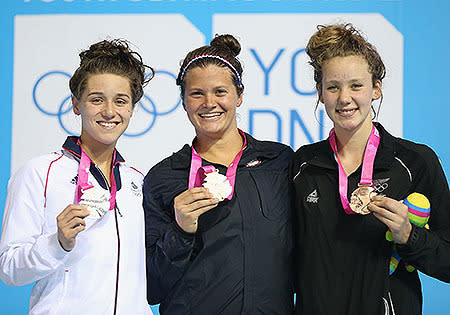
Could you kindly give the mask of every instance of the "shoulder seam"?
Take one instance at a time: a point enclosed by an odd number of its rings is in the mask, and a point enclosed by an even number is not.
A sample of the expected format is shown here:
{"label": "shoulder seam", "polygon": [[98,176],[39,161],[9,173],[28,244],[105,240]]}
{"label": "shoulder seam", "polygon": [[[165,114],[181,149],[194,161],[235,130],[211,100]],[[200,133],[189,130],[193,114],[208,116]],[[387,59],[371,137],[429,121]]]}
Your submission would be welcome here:
{"label": "shoulder seam", "polygon": [[134,167],[130,166],[128,166],[129,168],[137,172],[143,176],[145,175],[140,171]]}
{"label": "shoulder seam", "polygon": [[411,172],[404,162],[399,158],[396,155],[395,158],[406,170],[409,176],[410,180],[411,183],[413,181],[412,177],[412,173]]}
{"label": "shoulder seam", "polygon": [[295,180],[300,173],[302,172],[303,168],[303,166],[307,164],[307,162],[304,162],[300,165],[298,173],[293,177],[293,181],[295,181]]}
{"label": "shoulder seam", "polygon": [[[46,202],[47,200],[46,195],[48,183],[49,174],[53,163],[57,161],[64,156],[62,155],[64,154],[60,154],[61,155],[57,158],[51,161],[48,167],[46,178],[44,192],[44,207],[46,207]],[[56,154],[58,154],[59,153],[53,152]]]}

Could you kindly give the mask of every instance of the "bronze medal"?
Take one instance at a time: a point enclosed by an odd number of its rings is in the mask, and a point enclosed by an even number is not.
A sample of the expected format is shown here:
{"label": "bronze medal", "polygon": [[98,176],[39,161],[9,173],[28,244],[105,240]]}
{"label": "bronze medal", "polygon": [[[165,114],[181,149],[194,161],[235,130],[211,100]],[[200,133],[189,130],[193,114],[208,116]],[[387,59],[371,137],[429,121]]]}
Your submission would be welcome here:
{"label": "bronze medal", "polygon": [[376,194],[373,184],[373,170],[376,153],[380,142],[380,136],[374,125],[373,125],[364,153],[361,169],[361,178],[357,189],[353,192],[349,201],[347,196],[348,192],[348,179],[345,171],[339,158],[336,139],[336,135],[333,128],[330,133],[329,142],[335,157],[338,163],[339,181],[339,194],[343,208],[347,214],[369,214],[370,212],[367,208],[371,201],[370,197]]}
{"label": "bronze medal", "polygon": [[350,208],[356,213],[358,213],[364,215],[369,214],[370,212],[367,208],[371,201],[371,197],[376,194],[373,187],[368,185],[359,185],[359,187],[355,190],[353,192],[350,199]]}

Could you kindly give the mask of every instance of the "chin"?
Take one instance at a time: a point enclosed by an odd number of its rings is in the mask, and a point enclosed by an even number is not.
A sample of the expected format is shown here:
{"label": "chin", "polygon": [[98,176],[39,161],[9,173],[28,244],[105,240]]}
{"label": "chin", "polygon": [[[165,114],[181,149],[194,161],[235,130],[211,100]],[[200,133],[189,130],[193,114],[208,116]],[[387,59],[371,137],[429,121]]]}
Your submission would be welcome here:
{"label": "chin", "polygon": [[114,147],[118,139],[118,137],[113,137],[115,138],[104,138],[96,139],[96,142],[99,144],[106,146],[110,146],[113,145]]}
{"label": "chin", "polygon": [[213,138],[220,138],[224,134],[221,130],[211,129],[197,129],[196,131],[197,135],[204,135]]}

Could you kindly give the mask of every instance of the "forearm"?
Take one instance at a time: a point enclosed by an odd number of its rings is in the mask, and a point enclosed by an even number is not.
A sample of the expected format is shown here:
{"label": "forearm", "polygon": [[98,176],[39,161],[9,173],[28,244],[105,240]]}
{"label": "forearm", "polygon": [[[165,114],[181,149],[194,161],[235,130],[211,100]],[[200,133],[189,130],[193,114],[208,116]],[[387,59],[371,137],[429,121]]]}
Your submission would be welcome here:
{"label": "forearm", "polygon": [[426,229],[415,226],[414,225],[410,236],[406,244],[397,246],[398,253],[407,263],[412,265],[419,269],[422,272],[441,281],[450,282],[450,234],[447,232],[433,232]]}
{"label": "forearm", "polygon": [[418,180],[413,190],[423,194],[430,200],[430,209],[429,230],[423,227],[413,226],[409,237],[407,243],[398,247],[398,253],[406,262],[418,268],[421,272],[446,282],[450,282],[450,194],[446,179],[442,169],[436,157],[433,155],[427,159],[429,166],[422,168],[422,173],[417,176]]}
{"label": "forearm", "polygon": [[156,304],[161,302],[169,293],[181,278],[191,262],[191,258],[195,241],[195,236],[184,232],[174,223],[167,225],[165,233],[158,239],[154,239],[153,242],[147,242],[147,272],[148,294],[148,300],[150,304]]}
{"label": "forearm", "polygon": [[46,277],[54,272],[63,266],[64,259],[68,253],[63,250],[59,244],[56,234],[42,235],[34,239],[28,239],[25,241],[11,241],[2,239],[2,243],[0,249],[0,277],[8,286],[18,286],[28,284]]}

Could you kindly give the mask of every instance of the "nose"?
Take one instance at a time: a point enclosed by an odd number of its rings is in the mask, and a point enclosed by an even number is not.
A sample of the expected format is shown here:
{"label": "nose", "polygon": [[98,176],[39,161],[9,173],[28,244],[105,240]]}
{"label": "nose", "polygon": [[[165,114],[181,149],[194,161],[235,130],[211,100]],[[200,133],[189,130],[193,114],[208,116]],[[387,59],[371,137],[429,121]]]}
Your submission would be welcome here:
{"label": "nose", "polygon": [[104,105],[103,103],[102,113],[103,117],[108,118],[113,118],[115,114],[114,110],[114,106],[113,101],[107,100],[109,101],[105,101]]}
{"label": "nose", "polygon": [[215,101],[215,97],[213,93],[206,93],[205,96],[204,102],[203,106],[209,108],[214,108],[216,105]]}
{"label": "nose", "polygon": [[340,90],[339,97],[339,104],[342,105],[346,105],[351,103],[351,94],[349,90],[349,89],[344,88]]}

